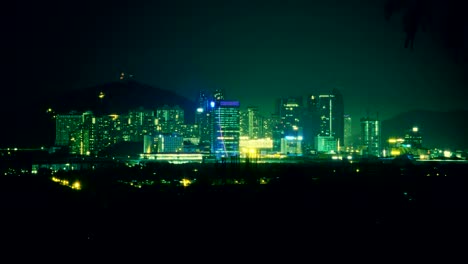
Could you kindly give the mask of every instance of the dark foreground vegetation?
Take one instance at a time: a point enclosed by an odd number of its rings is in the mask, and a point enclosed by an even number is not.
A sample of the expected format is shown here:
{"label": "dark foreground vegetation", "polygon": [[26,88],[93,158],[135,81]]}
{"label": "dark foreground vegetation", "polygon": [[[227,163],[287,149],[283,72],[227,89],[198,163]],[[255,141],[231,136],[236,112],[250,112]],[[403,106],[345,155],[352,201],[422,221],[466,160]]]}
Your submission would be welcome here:
{"label": "dark foreground vegetation", "polygon": [[[367,162],[351,163],[334,162],[305,164],[221,164],[189,165],[149,164],[145,166],[128,167],[120,166],[92,171],[60,172],[40,171],[37,175],[1,176],[0,200],[5,230],[12,241],[37,245],[62,244],[76,244],[85,247],[97,247],[101,245],[131,246],[138,245],[158,245],[157,250],[188,250],[195,248],[205,251],[268,250],[291,248],[310,250],[316,246],[371,247],[379,248],[390,243],[394,246],[410,248],[416,245],[447,245],[466,235],[468,203],[468,164],[430,162],[414,164],[410,162],[396,163]],[[52,181],[51,177],[81,182],[81,190],[75,190]],[[181,179],[186,179],[191,183],[184,185]]]}

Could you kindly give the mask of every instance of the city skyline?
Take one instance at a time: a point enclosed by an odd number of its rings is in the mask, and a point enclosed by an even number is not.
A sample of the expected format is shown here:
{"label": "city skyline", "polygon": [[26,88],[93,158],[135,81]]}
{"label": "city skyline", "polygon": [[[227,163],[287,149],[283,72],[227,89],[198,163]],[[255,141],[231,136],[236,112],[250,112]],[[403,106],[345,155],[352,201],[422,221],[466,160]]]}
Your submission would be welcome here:
{"label": "city skyline", "polygon": [[5,68],[0,95],[1,124],[0,135],[0,193],[7,246],[24,251],[30,247],[45,253],[66,252],[70,257],[93,256],[107,248],[118,249],[117,259],[123,252],[153,260],[197,256],[219,262],[232,256],[245,259],[279,260],[278,256],[311,260],[323,247],[338,252],[387,252],[405,259],[438,254],[455,258],[467,223],[468,195],[468,33],[468,1],[452,0],[124,0],[37,1],[25,0],[5,4]]}
{"label": "city skyline", "polygon": [[[399,11],[391,10],[387,4],[398,4],[396,0],[356,1],[337,0],[324,2],[314,1],[209,1],[138,1],[114,3],[82,1],[72,9],[58,1],[45,1],[39,3],[25,1],[14,5],[13,50],[13,76],[6,79],[6,96],[1,97],[0,109],[6,113],[6,123],[15,124],[17,131],[5,132],[7,138],[23,133],[20,137],[24,138],[40,122],[27,124],[17,121],[26,115],[37,119],[38,104],[56,95],[78,93],[94,86],[106,85],[121,78],[121,73],[145,84],[170,91],[189,99],[197,98],[199,90],[222,89],[227,97],[240,101],[242,107],[255,106],[266,115],[274,112],[276,98],[314,94],[328,94],[334,89],[339,89],[345,101],[344,113],[352,117],[352,131],[358,131],[360,117],[377,114],[381,120],[389,120],[401,114],[416,110],[440,112],[467,110],[466,51],[466,22],[460,14],[463,9],[456,0],[400,1],[403,5]],[[413,9],[421,12],[432,24],[419,23],[412,48],[405,48],[404,43],[408,30],[403,25]],[[467,130],[463,123],[457,130]],[[414,2],[415,6],[404,6]]]}
{"label": "city skyline", "polygon": [[83,2],[72,11],[56,1],[44,1],[40,5],[29,3],[16,7],[16,13],[21,20],[17,25],[23,34],[17,34],[15,60],[16,76],[28,76],[28,78],[16,78],[14,85],[21,92],[11,91],[12,97],[20,97],[25,92],[33,95],[80,89],[116,80],[122,71],[134,75],[137,80],[192,98],[202,89],[223,89],[228,96],[243,101],[245,105],[257,105],[266,112],[274,111],[274,105],[266,95],[276,98],[283,96],[285,91],[294,96],[313,92],[324,94],[335,88],[339,89],[347,100],[347,114],[358,117],[366,115],[367,111],[378,112],[382,119],[387,119],[402,112],[417,109],[444,111],[467,108],[464,102],[466,91],[465,64],[453,62],[444,45],[441,28],[446,14],[444,1],[433,1],[433,29],[417,32],[413,52],[403,47],[404,34],[399,13],[387,20],[384,14],[386,0],[357,2],[340,0],[325,2],[303,1],[196,1],[181,1],[161,2],[136,1],[129,4],[93,3]]}
{"label": "city skyline", "polygon": [[[427,145],[419,131],[419,127],[414,125],[410,128],[400,125],[396,135],[382,137],[381,121],[369,115],[360,119],[359,138],[351,133],[351,117],[343,112],[344,99],[338,90],[334,90],[332,94],[320,95],[309,95],[305,101],[300,97],[285,97],[276,99],[277,112],[268,117],[260,114],[257,107],[250,107],[241,111],[239,101],[233,101],[226,97],[221,90],[209,91],[200,91],[198,105],[187,111],[196,113],[195,122],[184,122],[185,110],[178,105],[131,109],[126,113],[102,113],[94,116],[92,111],[64,113],[55,113],[51,108],[47,111],[52,113],[56,123],[55,142],[53,147],[74,155],[86,156],[117,155],[105,149],[112,149],[113,145],[125,142],[140,143],[143,147],[142,158],[183,161],[202,162],[202,156],[218,159],[255,157],[260,158],[299,157],[314,158],[335,155],[335,158],[352,157],[353,155],[381,157],[393,157],[405,154],[415,155],[423,159],[428,159],[430,155],[462,155],[461,149]],[[98,98],[102,99],[103,92],[99,92]]]}

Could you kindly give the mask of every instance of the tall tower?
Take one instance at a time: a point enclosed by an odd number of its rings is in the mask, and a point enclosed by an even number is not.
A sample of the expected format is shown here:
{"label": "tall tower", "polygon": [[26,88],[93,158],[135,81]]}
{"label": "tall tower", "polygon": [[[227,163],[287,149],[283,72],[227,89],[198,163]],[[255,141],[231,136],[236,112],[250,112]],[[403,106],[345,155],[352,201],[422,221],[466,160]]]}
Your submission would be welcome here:
{"label": "tall tower", "polygon": [[196,110],[196,124],[198,127],[198,135],[200,138],[200,144],[209,148],[203,150],[208,152],[211,144],[211,117],[212,111],[214,104],[214,100],[210,93],[206,91],[201,91],[199,95],[198,102],[198,107]]}
{"label": "tall tower", "polygon": [[303,127],[304,142],[304,146],[309,149],[314,149],[315,136],[319,135],[320,129],[320,121],[318,110],[319,97],[315,95],[308,95],[306,98],[305,107],[303,113],[302,123]]}
{"label": "tall tower", "polygon": [[[302,141],[302,97],[289,97],[287,98],[281,98],[277,100],[277,104],[276,109],[278,115],[276,117],[278,118],[273,133],[274,151],[279,151],[284,152],[285,148],[280,146],[286,145],[280,142],[284,142],[287,138],[288,143],[293,137],[294,144],[299,145],[299,141]],[[301,147],[295,149],[294,153],[302,153]]]}
{"label": "tall tower", "polygon": [[[344,142],[344,107],[342,95],[337,89],[334,89],[331,94],[326,94],[315,96],[310,96],[310,100],[308,102],[308,108],[309,112],[312,112],[311,116],[315,116],[318,123],[318,132],[315,139],[315,144],[318,151],[332,151],[330,150],[338,151]],[[316,114],[312,114],[315,110]]]}
{"label": "tall tower", "polygon": [[364,148],[362,154],[377,156],[381,156],[381,134],[380,121],[376,119],[368,118],[361,118],[361,144]]}
{"label": "tall tower", "polygon": [[344,139],[343,146],[348,149],[349,148],[351,148],[353,144],[352,139],[352,120],[350,115],[345,115],[344,118]]}
{"label": "tall tower", "polygon": [[240,136],[243,137],[249,137],[249,115],[248,110],[241,110],[239,111],[240,115]]}
{"label": "tall tower", "polygon": [[302,118],[301,112],[302,110],[302,97],[290,97],[286,98],[282,98],[278,100],[278,112],[282,122],[285,126],[285,130],[292,130],[293,126],[300,127],[302,126],[301,120]]}
{"label": "tall tower", "polygon": [[253,107],[253,106],[247,108],[248,122],[248,135],[250,139],[254,139],[263,137],[263,119],[260,115],[259,112],[258,107]]}
{"label": "tall tower", "polygon": [[332,92],[334,96],[333,103],[332,115],[333,131],[333,135],[337,141],[337,143],[339,147],[344,146],[344,107],[343,98],[339,90],[335,88]]}
{"label": "tall tower", "polygon": [[214,102],[210,105],[212,109],[211,114],[212,123],[211,138],[211,152],[215,154],[219,158],[225,158],[239,155],[240,120],[239,113],[239,107],[240,105],[238,101],[229,101],[221,100]]}
{"label": "tall tower", "polygon": [[333,128],[334,130],[334,122],[332,122],[333,118],[333,110],[334,106],[333,101],[334,95],[319,95],[319,105],[318,112],[320,116],[320,130],[319,135],[322,136],[330,136],[334,137],[335,134]]}
{"label": "tall tower", "polygon": [[335,96],[331,94],[327,94],[323,95],[319,95],[317,105],[316,103],[318,121],[319,125],[319,129],[318,133],[315,137],[315,146],[318,152],[327,152],[338,151],[338,141],[335,135],[335,122],[333,122],[334,118],[334,100]]}

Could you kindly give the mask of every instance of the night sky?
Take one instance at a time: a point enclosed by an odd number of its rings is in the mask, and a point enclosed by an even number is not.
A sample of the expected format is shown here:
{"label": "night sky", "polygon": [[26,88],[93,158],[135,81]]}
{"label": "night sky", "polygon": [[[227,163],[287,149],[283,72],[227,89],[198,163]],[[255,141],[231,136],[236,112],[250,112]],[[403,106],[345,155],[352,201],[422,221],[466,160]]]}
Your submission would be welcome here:
{"label": "night sky", "polygon": [[[224,89],[228,99],[240,99],[242,106],[258,105],[264,113],[272,113],[275,97],[328,93],[334,88],[340,89],[344,97],[345,111],[357,120],[368,112],[379,112],[380,118],[385,119],[405,111],[420,109],[443,111],[455,109],[467,109],[466,52],[466,44],[461,43],[458,50],[447,47],[445,22],[449,16],[448,3],[453,1],[434,0],[430,15],[431,21],[426,32],[417,31],[413,51],[404,47],[404,34],[401,11],[386,21],[384,13],[385,0],[289,0],[181,1],[17,1],[12,18],[14,49],[15,90],[2,97],[10,102],[9,96],[46,94],[64,90],[78,89],[117,80],[121,71],[132,73],[141,82],[176,92],[193,100],[200,89]],[[454,34],[466,38],[466,28],[464,32]]]}

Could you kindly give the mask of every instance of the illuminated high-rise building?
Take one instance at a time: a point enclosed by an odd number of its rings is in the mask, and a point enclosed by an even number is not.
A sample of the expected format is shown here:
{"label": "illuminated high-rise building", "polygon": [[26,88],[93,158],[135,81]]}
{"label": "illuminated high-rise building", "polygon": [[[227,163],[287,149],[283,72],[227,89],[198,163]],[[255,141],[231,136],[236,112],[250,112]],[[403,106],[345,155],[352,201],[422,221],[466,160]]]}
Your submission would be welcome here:
{"label": "illuminated high-rise building", "polygon": [[268,138],[272,139],[273,137],[273,120],[270,116],[269,118],[264,116],[262,118],[262,133],[264,138]]}
{"label": "illuminated high-rise building", "polygon": [[129,141],[127,136],[126,129],[126,124],[128,124],[128,117],[115,114],[105,115],[98,117],[92,117],[90,124],[91,141],[90,148],[90,153],[97,153],[102,150],[113,145],[123,141]]}
{"label": "illuminated high-rise building", "polygon": [[[130,130],[134,128],[130,126],[130,120],[128,116],[115,114],[99,116],[95,116],[92,112],[88,111],[78,115],[80,118],[80,124],[76,130],[71,134],[69,142],[70,152],[71,154],[80,155],[96,155],[101,151],[117,143],[124,141],[130,141]],[[141,134],[139,130],[142,126],[136,127],[136,125],[131,135],[135,137]]]}
{"label": "illuminated high-rise building", "polygon": [[334,95],[319,95],[319,103],[318,110],[320,121],[320,128],[319,135],[322,136],[329,136],[333,137],[335,136],[334,129],[333,115],[333,111],[334,105],[333,103]]}
{"label": "illuminated high-rise building", "polygon": [[[278,121],[274,127],[273,136],[273,150],[283,152],[285,151],[285,145],[290,145],[291,140],[286,140],[286,137],[291,138],[295,137],[296,138],[300,136],[302,142],[302,97],[290,97],[286,98],[281,98],[277,100],[276,110],[277,112]],[[295,151],[296,154],[303,151]],[[300,130],[301,134],[299,136],[298,134]],[[291,141],[296,143],[298,141]],[[288,141],[288,144],[284,143]]]}
{"label": "illuminated high-rise building", "polygon": [[96,135],[93,131],[92,121],[94,117],[93,113],[89,111],[83,112],[80,116],[81,118],[79,127],[74,131],[70,134],[69,151],[70,154],[79,155],[91,155],[91,152],[95,146],[96,139],[92,136]]}
{"label": "illuminated high-rise building", "polygon": [[272,148],[274,152],[280,152],[281,150],[281,141],[284,137],[285,133],[285,129],[284,125],[281,120],[279,114],[272,114],[270,118],[269,117],[269,122],[271,129],[271,136],[273,140],[273,148]]}
{"label": "illuminated high-rise building", "polygon": [[352,137],[352,120],[350,115],[345,115],[344,118],[344,141],[343,143],[344,147],[349,148],[350,148],[353,146]]}
{"label": "illuminated high-rise building", "polygon": [[293,128],[293,132],[286,134],[286,136],[281,139],[281,148],[280,152],[283,154],[293,156],[302,156],[303,152],[302,147],[302,142],[303,138],[302,133],[302,129],[296,126]]}
{"label": "illuminated high-rise building", "polygon": [[[337,89],[334,89],[331,94],[326,94],[315,96],[310,96],[310,100],[308,102],[308,110],[316,113],[311,115],[317,117],[318,126],[311,126],[319,129],[315,133],[319,133],[315,136],[320,136],[317,142],[327,137],[332,137],[336,142],[336,151],[340,150],[344,143],[344,107],[342,95]],[[321,151],[317,145],[316,146],[317,150]],[[327,142],[331,141],[327,138]]]}
{"label": "illuminated high-rise building", "polygon": [[320,121],[318,109],[318,104],[319,100],[318,96],[314,95],[307,95],[305,105],[303,113],[302,123],[304,140],[303,139],[304,149],[309,150],[317,149],[316,138],[315,138],[320,132]]}
{"label": "illuminated high-rise building", "polygon": [[320,135],[315,137],[315,144],[318,152],[322,152],[331,153],[336,152],[337,148],[338,150],[337,143],[337,142],[335,138],[331,136],[320,136]]}
{"label": "illuminated high-rise building", "polygon": [[[143,136],[148,134],[153,135],[156,133],[161,132],[162,128],[158,124],[158,120],[153,110],[149,110],[141,108],[137,110],[133,110],[129,111],[128,115],[128,119],[122,121],[126,130],[125,134],[125,138],[129,137],[130,141],[135,142],[139,142],[143,141]],[[124,140],[127,141],[127,139]]]}
{"label": "illuminated high-rise building", "polygon": [[195,121],[198,128],[198,135],[201,148],[202,151],[207,152],[211,149],[211,131],[212,127],[211,122],[212,118],[211,117],[212,111],[214,104],[214,100],[210,93],[206,91],[201,91],[199,95],[198,102],[198,106],[196,110]]}
{"label": "illuminated high-rise building", "polygon": [[163,134],[164,133],[180,133],[180,126],[185,123],[184,122],[184,110],[178,106],[170,107],[166,105],[165,106],[157,109],[157,116],[158,120],[161,125]]}
{"label": "illuminated high-rise building", "polygon": [[72,133],[70,135],[69,153],[75,155],[90,155],[90,144],[89,146],[90,131],[85,129],[80,128]]}
{"label": "illuminated high-rise building", "polygon": [[333,119],[332,121],[334,129],[333,134],[334,132],[334,136],[337,141],[339,148],[340,148],[345,145],[344,144],[344,119],[345,115],[344,110],[344,104],[342,95],[338,89],[333,89],[332,93],[335,97],[333,101],[334,105],[333,109],[332,110],[332,115]]}
{"label": "illuminated high-rise building", "polygon": [[199,130],[198,125],[194,124],[182,124],[184,125],[180,125],[178,130],[180,130],[178,133],[185,138],[197,138],[197,143],[199,140],[199,135],[198,137]]}
{"label": "illuminated high-rise building", "polygon": [[240,136],[243,137],[249,137],[249,118],[248,111],[246,110],[241,110],[239,111],[240,119]]}
{"label": "illuminated high-rise building", "polygon": [[66,115],[60,114],[56,115],[56,126],[55,145],[60,146],[69,146],[71,137],[70,135],[80,129],[82,122],[82,114],[71,113]]}
{"label": "illuminated high-rise building", "polygon": [[158,153],[175,153],[182,152],[183,150],[183,137],[177,134],[161,134],[157,136],[159,138],[158,145]]}
{"label": "illuminated high-rise building", "polygon": [[143,153],[147,154],[162,153],[178,153],[183,151],[183,138],[179,135],[175,134],[163,133],[165,134],[151,135],[145,135],[143,143]]}
{"label": "illuminated high-rise building", "polygon": [[412,148],[421,148],[422,146],[422,136],[417,126],[414,126],[414,127],[406,132],[404,139],[405,143],[406,144],[410,146]]}
{"label": "illuminated high-rise building", "polygon": [[247,136],[251,139],[255,139],[264,137],[263,128],[263,119],[259,112],[258,107],[254,107],[252,106],[247,108],[247,110],[244,115],[241,119],[241,125],[243,129],[244,130],[242,134],[245,136]]}
{"label": "illuminated high-rise building", "polygon": [[293,127],[302,127],[301,119],[302,117],[302,97],[289,97],[287,98],[282,98],[277,101],[277,111],[281,120],[284,125],[286,130],[292,130]]}
{"label": "illuminated high-rise building", "polygon": [[150,135],[144,135],[143,146],[143,153],[146,154],[152,154],[157,153],[158,142],[158,138],[154,136]]}
{"label": "illuminated high-rise building", "polygon": [[363,152],[362,154],[366,155],[381,156],[381,132],[380,121],[376,119],[368,118],[361,118],[361,145],[363,148]]}
{"label": "illuminated high-rise building", "polygon": [[210,104],[211,110],[212,129],[211,132],[211,152],[215,154],[219,158],[239,156],[240,121],[239,112],[239,107],[240,105],[238,101],[228,101],[223,100],[219,101],[214,101]]}

